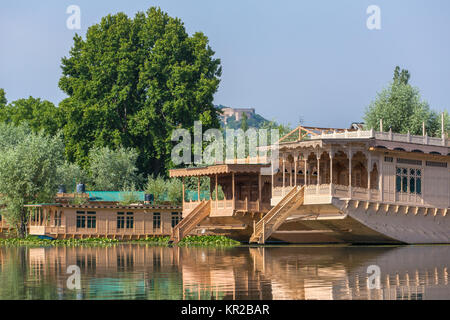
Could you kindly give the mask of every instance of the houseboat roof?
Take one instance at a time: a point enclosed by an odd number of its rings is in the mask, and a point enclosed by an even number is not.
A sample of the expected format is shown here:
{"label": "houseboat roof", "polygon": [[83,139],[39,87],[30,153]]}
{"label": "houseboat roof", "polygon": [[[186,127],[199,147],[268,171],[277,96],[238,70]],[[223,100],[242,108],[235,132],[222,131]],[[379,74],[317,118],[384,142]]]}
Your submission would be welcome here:
{"label": "houseboat roof", "polygon": [[80,205],[73,204],[53,203],[45,203],[41,204],[33,204],[25,205],[25,207],[59,207],[63,208],[84,209],[112,209],[133,210],[137,210],[141,209],[154,210],[162,209],[169,210],[171,209],[176,210],[180,210],[182,206],[174,205],[163,205],[141,204],[122,205],[118,204],[110,204],[92,203]]}
{"label": "houseboat roof", "polygon": [[130,192],[124,191],[86,191],[86,192],[89,196],[89,201],[94,202],[119,202],[124,200],[124,196],[130,193],[133,193],[136,197],[138,201],[144,201],[145,199],[145,192],[143,191],[128,191]]}
{"label": "houseboat roof", "polygon": [[170,177],[177,177],[200,176],[205,176],[218,174],[237,173],[260,173],[261,168],[270,166],[267,164],[243,164],[220,164],[208,166],[200,167],[189,168],[175,169],[169,170]]}

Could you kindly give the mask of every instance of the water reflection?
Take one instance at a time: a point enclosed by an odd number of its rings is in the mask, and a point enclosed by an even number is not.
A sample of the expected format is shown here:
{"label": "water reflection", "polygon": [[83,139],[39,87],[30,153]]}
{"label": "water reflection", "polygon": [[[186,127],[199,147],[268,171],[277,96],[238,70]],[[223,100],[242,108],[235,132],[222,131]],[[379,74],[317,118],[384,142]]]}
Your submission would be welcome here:
{"label": "water reflection", "polygon": [[[0,299],[239,299],[450,299],[448,268],[450,246],[361,247],[300,247],[296,246],[276,247],[200,248],[156,247],[141,245],[124,244],[108,247],[73,248],[61,247],[35,248],[23,247],[0,247]],[[69,276],[66,272],[69,265],[78,265],[81,270],[81,290],[68,290],[66,282]],[[367,268],[371,265],[378,265],[381,271],[381,285],[379,289],[369,289]]]}

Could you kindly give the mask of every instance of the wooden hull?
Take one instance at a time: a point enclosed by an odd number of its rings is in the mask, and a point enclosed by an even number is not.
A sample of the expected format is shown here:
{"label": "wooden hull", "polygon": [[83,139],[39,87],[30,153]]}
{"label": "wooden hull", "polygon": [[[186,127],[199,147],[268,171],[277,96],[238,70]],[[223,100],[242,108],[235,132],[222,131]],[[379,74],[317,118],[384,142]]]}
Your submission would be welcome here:
{"label": "wooden hull", "polygon": [[[440,209],[412,206],[392,205],[367,201],[343,200],[334,197],[329,204],[302,206],[293,211],[289,218],[268,238],[267,243],[280,242],[304,244],[330,244],[335,243],[358,244],[446,244],[450,243],[450,220],[446,209]],[[231,220],[221,222],[219,218],[212,219],[203,222],[203,226],[196,229],[213,234],[221,234],[243,242],[248,242],[253,229],[252,221],[249,216],[245,215],[240,217],[234,216],[232,221],[236,226],[239,222],[244,226],[240,229],[221,228],[217,225],[232,225]]]}

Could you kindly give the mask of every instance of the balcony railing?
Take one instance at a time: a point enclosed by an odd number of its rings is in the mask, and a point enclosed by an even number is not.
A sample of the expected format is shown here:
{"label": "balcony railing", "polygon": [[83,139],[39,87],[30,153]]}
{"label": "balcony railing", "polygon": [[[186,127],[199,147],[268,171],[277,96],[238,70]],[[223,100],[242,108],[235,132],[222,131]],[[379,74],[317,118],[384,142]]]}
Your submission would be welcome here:
{"label": "balcony railing", "polygon": [[[264,203],[258,200],[256,201],[251,201],[247,199],[243,200],[233,200],[227,200],[211,200],[211,215],[217,214],[221,212],[223,213],[227,212],[231,213],[236,210],[238,211],[261,212],[265,212],[270,210],[270,203]],[[197,207],[201,203],[197,201],[191,201],[189,202],[183,202],[183,216],[185,216]]]}
{"label": "balcony railing", "polygon": [[330,139],[337,138],[335,139],[367,138],[375,138],[379,140],[386,140],[390,141],[411,143],[427,145],[440,146],[450,146],[450,140],[443,138],[436,137],[422,136],[406,134],[394,133],[390,131],[388,132],[377,132],[373,130],[369,130],[365,131],[361,130],[353,131],[338,132],[323,134],[315,136],[311,136],[311,140],[324,139]]}

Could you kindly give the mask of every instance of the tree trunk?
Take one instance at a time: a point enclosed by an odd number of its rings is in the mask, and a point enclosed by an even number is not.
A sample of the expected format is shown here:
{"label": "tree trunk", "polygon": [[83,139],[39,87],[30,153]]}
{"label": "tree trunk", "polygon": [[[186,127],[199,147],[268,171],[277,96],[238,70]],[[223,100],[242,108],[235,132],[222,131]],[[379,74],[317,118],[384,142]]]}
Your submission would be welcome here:
{"label": "tree trunk", "polygon": [[24,207],[22,210],[21,208],[20,222],[19,231],[18,229],[19,237],[21,238],[25,238],[26,234],[27,219],[26,210]]}

